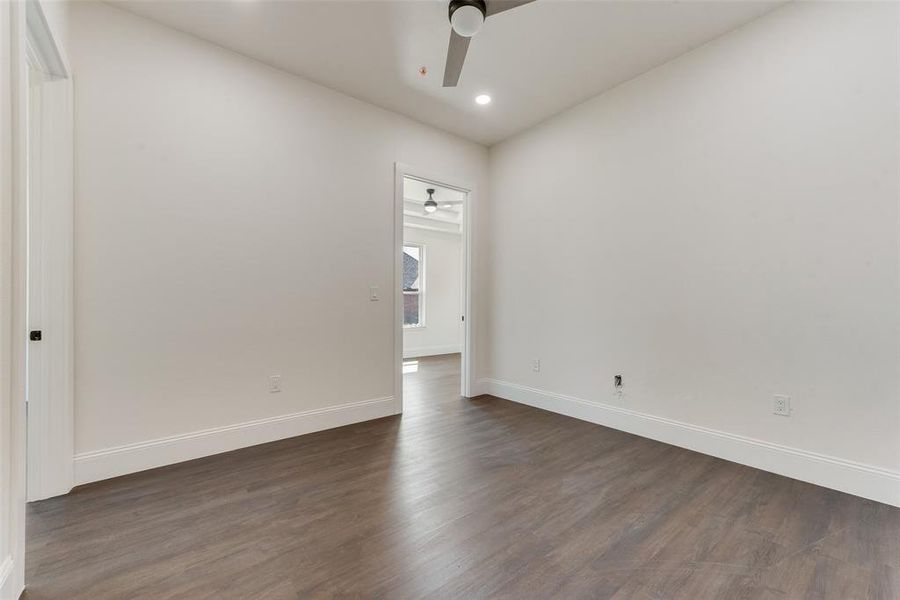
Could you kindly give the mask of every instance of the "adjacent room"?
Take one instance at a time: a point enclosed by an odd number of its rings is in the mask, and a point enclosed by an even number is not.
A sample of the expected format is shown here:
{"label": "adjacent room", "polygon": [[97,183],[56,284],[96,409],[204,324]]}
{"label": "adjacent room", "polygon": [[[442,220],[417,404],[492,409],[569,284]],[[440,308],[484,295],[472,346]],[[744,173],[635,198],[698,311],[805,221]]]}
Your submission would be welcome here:
{"label": "adjacent room", "polygon": [[900,3],[893,0],[0,0],[0,600],[384,599],[900,600]]}
{"label": "adjacent room", "polygon": [[404,413],[408,414],[417,407],[426,410],[435,408],[443,387],[450,399],[467,395],[463,373],[466,351],[465,313],[467,282],[465,207],[467,192],[423,179],[404,176],[402,182],[403,202],[402,285],[403,313],[402,358]]}

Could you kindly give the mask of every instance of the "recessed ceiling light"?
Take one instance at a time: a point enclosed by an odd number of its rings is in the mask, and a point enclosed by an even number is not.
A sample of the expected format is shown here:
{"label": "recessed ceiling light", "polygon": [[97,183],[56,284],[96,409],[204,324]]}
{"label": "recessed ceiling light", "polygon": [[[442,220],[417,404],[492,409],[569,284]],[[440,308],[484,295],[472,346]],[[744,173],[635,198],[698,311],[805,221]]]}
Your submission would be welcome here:
{"label": "recessed ceiling light", "polygon": [[485,94],[480,94],[482,95],[478,95],[475,99],[476,103],[480,105],[486,105],[490,103],[491,102],[491,98],[489,95]]}

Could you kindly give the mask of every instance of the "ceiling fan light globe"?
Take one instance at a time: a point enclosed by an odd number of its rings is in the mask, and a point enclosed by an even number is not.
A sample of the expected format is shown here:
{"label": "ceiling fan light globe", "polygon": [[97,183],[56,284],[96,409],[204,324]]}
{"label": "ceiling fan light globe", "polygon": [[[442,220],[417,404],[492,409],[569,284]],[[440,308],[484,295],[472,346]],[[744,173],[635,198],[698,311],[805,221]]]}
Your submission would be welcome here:
{"label": "ceiling fan light globe", "polygon": [[451,16],[451,24],[454,31],[459,35],[465,37],[472,37],[479,31],[484,21],[484,15],[478,7],[470,5],[465,5],[454,10]]}
{"label": "ceiling fan light globe", "polygon": [[434,201],[426,201],[425,206],[424,204],[424,209],[426,213],[435,213],[438,207],[436,202]]}

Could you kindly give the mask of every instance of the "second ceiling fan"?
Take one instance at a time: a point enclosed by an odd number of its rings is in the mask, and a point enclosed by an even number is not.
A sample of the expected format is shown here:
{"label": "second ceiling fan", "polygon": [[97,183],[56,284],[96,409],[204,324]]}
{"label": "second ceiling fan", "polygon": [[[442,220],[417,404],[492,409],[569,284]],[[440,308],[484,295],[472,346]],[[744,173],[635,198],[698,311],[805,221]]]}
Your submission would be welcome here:
{"label": "second ceiling fan", "polygon": [[471,38],[479,31],[486,18],[534,1],[535,0],[452,0],[449,4],[449,16],[451,27],[450,38],[443,80],[443,87],[455,87],[459,80]]}
{"label": "second ceiling fan", "polygon": [[439,203],[433,197],[436,190],[433,187],[426,190],[428,198],[424,203],[424,215],[432,214],[438,211],[439,208],[446,209],[451,209],[455,206],[464,204],[462,200],[443,200]]}

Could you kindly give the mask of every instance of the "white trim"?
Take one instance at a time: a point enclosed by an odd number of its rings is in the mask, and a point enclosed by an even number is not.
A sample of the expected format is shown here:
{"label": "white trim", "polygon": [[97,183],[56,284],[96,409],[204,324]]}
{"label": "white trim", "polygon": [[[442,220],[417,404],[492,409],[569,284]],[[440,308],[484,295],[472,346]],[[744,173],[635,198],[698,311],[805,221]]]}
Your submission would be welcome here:
{"label": "white trim", "polygon": [[778,474],[900,507],[900,472],[895,471],[720,431],[626,409],[489,378],[478,381],[479,392],[609,427]]}
{"label": "white trim", "polygon": [[77,454],[75,458],[75,480],[78,485],[172,464],[251,446],[393,415],[400,413],[400,405],[393,396],[327,407],[187,433],[148,441]]}
{"label": "white trim", "polygon": [[[408,218],[419,219],[448,226],[448,228],[442,231],[445,231],[458,233],[461,225],[461,221],[456,219],[441,217],[443,216],[433,216],[438,213],[434,213],[423,215],[421,210],[419,211],[410,210],[408,207],[408,203],[405,203],[404,216]],[[410,225],[405,222],[406,227]]]}
{"label": "white trim", "polygon": [[453,213],[457,217],[447,216],[446,211],[440,209],[434,213],[424,213],[422,203],[414,203],[406,199],[404,202],[404,216],[440,223],[445,225],[452,226],[454,230],[458,232],[462,222],[460,213]]}
{"label": "white trim", "polygon": [[461,299],[463,326],[461,373],[461,396],[466,397],[473,397],[475,374],[475,330],[474,325],[476,321],[474,295],[473,246],[476,233],[474,216],[477,205],[477,194],[475,188],[470,186],[467,193],[466,202],[463,207],[463,220],[461,228],[462,240],[462,258],[463,272],[461,284]]}
{"label": "white trim", "polygon": [[404,347],[403,356],[405,358],[415,358],[448,354],[460,353],[461,349],[460,345],[456,344],[452,344],[448,345],[444,345],[421,347],[411,347],[413,348]]}
{"label": "white trim", "polygon": [[[404,227],[414,229],[430,231],[458,237],[462,234],[459,229],[452,230],[439,227],[416,223],[404,220]],[[405,217],[410,217],[409,213],[405,213]]]}
{"label": "white trim", "polygon": [[0,318],[0,382],[4,383],[0,391],[0,552],[7,575],[0,592],[0,600],[16,600],[24,588],[25,518],[25,344],[26,337],[25,300],[26,243],[24,238],[26,218],[27,150],[26,7],[23,1],[0,3],[0,39],[7,43],[9,65],[0,65],[0,88],[4,94],[0,106],[0,177]]}
{"label": "white trim", "polygon": [[403,359],[404,309],[402,290],[404,225],[404,176],[406,167],[399,163],[395,163],[394,208],[394,235],[393,246],[394,264],[392,284],[392,295],[395,299],[394,306],[394,321],[393,325],[394,339],[393,384],[394,396],[400,404],[401,410],[403,405],[402,364]]}
{"label": "white trim", "polygon": [[26,47],[27,57],[32,64],[52,79],[63,79],[68,77],[69,69],[65,59],[55,40],[40,3],[38,0],[26,0],[26,18],[27,24]]}
{"label": "white trim", "polygon": [[7,555],[0,564],[0,599],[6,600],[8,598],[17,598],[19,594],[13,588],[13,577],[11,577],[13,571],[14,561],[12,555]]}

